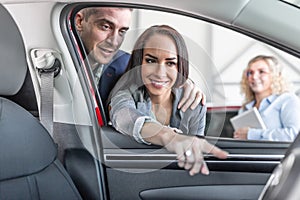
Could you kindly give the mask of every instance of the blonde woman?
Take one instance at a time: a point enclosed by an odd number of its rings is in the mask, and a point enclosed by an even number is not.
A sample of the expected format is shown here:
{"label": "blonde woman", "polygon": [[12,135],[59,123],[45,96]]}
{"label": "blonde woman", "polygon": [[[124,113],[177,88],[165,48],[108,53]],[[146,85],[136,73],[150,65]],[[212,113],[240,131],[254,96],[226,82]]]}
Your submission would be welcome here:
{"label": "blonde woman", "polygon": [[245,97],[245,102],[239,112],[241,113],[254,107],[258,109],[267,128],[266,130],[260,129],[256,129],[249,127],[245,127],[238,129],[234,132],[234,138],[239,139],[265,140],[278,141],[293,141],[300,130],[300,101],[298,97],[289,91],[289,85],[282,75],[282,69],[275,57],[269,56],[259,55],[250,60],[247,67],[244,71],[241,83],[241,90]]}

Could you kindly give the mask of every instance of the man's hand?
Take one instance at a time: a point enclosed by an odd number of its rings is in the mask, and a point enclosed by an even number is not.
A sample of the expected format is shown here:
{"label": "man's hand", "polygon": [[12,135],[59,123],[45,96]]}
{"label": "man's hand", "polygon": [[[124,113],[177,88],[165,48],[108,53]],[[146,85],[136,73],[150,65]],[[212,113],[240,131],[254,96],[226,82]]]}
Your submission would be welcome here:
{"label": "man's hand", "polygon": [[183,96],[178,105],[178,109],[181,109],[184,113],[189,107],[193,110],[197,107],[200,102],[201,102],[202,105],[205,105],[206,101],[206,97],[205,95],[201,90],[201,89],[196,86],[195,85],[189,78],[182,87],[184,88],[184,92]]}

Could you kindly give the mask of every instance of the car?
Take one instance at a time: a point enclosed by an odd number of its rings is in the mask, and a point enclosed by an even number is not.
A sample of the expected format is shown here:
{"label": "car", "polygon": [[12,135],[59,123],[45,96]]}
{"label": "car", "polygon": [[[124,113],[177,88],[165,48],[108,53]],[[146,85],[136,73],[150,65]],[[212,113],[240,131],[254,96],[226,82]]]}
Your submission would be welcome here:
{"label": "car", "polygon": [[[15,128],[19,131],[28,124],[24,117],[24,123],[12,122],[0,129],[1,150],[0,163],[0,199],[34,199],[32,196],[23,196],[24,185],[18,184],[25,174],[18,174],[23,162],[38,163],[45,156],[51,157],[34,169],[39,173],[45,173],[46,166],[55,161],[71,188],[54,184],[56,176],[45,177],[44,182],[50,181],[54,191],[40,190],[41,195],[35,199],[54,199],[51,192],[57,192],[55,199],[72,199],[76,198],[89,199],[223,199],[298,199],[298,194],[295,189],[299,180],[297,167],[299,160],[299,136],[293,143],[284,141],[241,140],[233,139],[233,128],[229,119],[238,114],[244,99],[240,92],[240,83],[243,70],[252,57],[259,54],[273,55],[278,58],[286,70],[286,75],[292,83],[296,94],[300,88],[299,76],[300,72],[300,26],[297,26],[300,16],[299,2],[291,0],[211,0],[161,1],[139,0],[108,1],[96,0],[81,1],[77,0],[48,0],[44,1],[24,0],[1,0],[0,11],[5,17],[0,20],[2,24],[0,36],[2,59],[0,68],[1,80],[0,96],[19,105],[29,113],[44,126],[52,138],[50,143],[38,138],[39,131],[27,135],[27,130],[10,138],[9,128]],[[128,136],[121,134],[112,127],[106,112],[106,105],[102,101],[95,82],[82,40],[76,30],[75,17],[77,12],[86,7],[128,7],[133,9],[133,20],[120,49],[130,54],[135,41],[144,29],[154,24],[167,24],[174,27],[183,35],[189,49],[191,74],[190,78],[207,96],[207,107],[205,137],[209,142],[229,152],[227,159],[221,160],[209,154],[203,155],[211,174],[190,176],[186,170],[178,167],[176,155],[159,146],[138,143]],[[19,160],[27,148],[31,148],[29,160]],[[52,140],[57,146],[57,155],[53,147]],[[33,181],[30,170],[28,181]],[[47,151],[45,143],[52,149]],[[288,183],[288,187],[284,187],[282,183]],[[18,191],[13,195],[12,188]],[[51,156],[44,153],[51,152]]]}

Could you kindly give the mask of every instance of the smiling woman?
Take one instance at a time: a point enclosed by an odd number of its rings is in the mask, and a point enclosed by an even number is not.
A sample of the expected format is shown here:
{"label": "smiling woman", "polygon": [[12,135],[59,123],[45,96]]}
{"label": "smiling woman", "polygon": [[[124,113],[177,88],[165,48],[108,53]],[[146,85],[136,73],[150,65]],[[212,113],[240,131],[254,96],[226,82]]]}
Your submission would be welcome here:
{"label": "smiling woman", "polygon": [[[191,137],[178,134],[179,132],[188,135],[204,135],[206,107],[199,104],[195,110],[188,109],[185,113],[176,108],[182,95],[182,89],[178,88],[187,80],[189,72],[188,57],[187,49],[184,40],[176,30],[167,25],[151,26],[137,39],[127,67],[127,71],[121,78],[115,87],[111,94],[110,109],[110,116],[112,124],[117,130],[124,134],[132,136],[138,142],[148,144],[154,144],[166,147],[171,152],[176,153],[179,160],[178,165],[190,171],[191,176],[201,171],[204,175],[209,173],[206,164],[202,164],[203,160],[198,158],[202,158],[201,152],[209,152],[220,158],[226,158],[226,152],[220,150],[216,147],[211,151],[212,146],[203,139],[196,137]],[[187,151],[192,151],[190,157],[183,153]]]}
{"label": "smiling woman", "polygon": [[294,141],[300,130],[300,112],[295,112],[295,110],[300,110],[300,99],[294,94],[289,92],[288,84],[284,77],[283,77],[281,65],[275,57],[269,56],[259,55],[250,60],[247,67],[244,72],[241,84],[242,91],[245,95],[245,103],[240,111],[240,113],[244,112],[254,107],[258,109],[267,128],[264,130],[251,127],[242,127],[234,131],[234,138],[239,139],[265,140],[278,141]]}

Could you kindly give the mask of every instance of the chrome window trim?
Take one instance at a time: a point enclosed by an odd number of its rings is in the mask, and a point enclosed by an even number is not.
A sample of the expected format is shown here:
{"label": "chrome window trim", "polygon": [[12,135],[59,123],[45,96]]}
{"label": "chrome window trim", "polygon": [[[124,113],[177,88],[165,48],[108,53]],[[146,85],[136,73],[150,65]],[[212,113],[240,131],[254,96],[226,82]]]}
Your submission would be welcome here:
{"label": "chrome window trim", "polygon": [[[121,168],[126,169],[134,168],[137,169],[156,169],[169,168],[170,166],[175,169],[179,166],[177,166],[176,154],[170,154],[164,153],[160,154],[156,153],[149,153],[145,154],[141,153],[122,153],[108,153],[104,155],[105,164],[107,167],[121,169]],[[223,168],[227,166],[227,168],[234,171],[238,170],[243,171],[249,171],[252,166],[256,166],[255,168],[259,171],[267,168],[272,170],[275,166],[279,164],[284,155],[263,155],[255,154],[251,155],[237,154],[229,154],[227,159],[222,160],[215,157],[209,154],[210,155],[204,155],[205,161],[208,165],[212,165]],[[228,166],[235,166],[236,169],[229,167]]]}
{"label": "chrome window trim", "polygon": [[[172,161],[176,160],[176,154],[156,154],[152,153],[142,154],[136,154],[132,153],[128,154],[112,153],[107,153],[104,155],[105,161],[129,160],[161,160],[168,161],[166,160]],[[226,160],[222,160],[222,162],[228,160],[233,160],[231,159],[238,160],[248,160],[259,161],[266,160],[275,161],[280,160],[285,156],[283,155],[270,155],[250,154],[229,154]],[[210,154],[204,155],[205,160],[206,159],[216,159],[215,157]]]}

